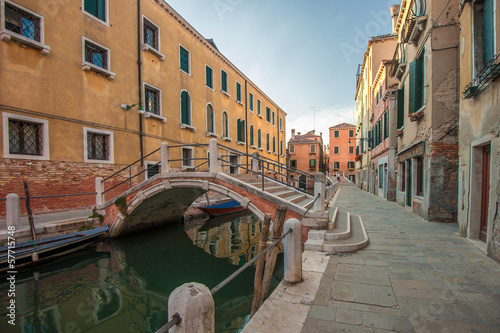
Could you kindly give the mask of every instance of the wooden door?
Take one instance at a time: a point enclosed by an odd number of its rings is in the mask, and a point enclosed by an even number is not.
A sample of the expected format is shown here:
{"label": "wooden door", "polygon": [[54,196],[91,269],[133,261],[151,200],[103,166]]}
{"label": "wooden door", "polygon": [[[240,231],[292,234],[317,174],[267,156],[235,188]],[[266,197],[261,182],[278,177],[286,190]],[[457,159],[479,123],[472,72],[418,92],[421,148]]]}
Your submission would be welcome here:
{"label": "wooden door", "polygon": [[408,159],[406,163],[406,205],[408,206],[412,206],[412,160]]}
{"label": "wooden door", "polygon": [[486,243],[487,235],[487,227],[488,213],[489,199],[489,195],[490,165],[490,154],[491,150],[490,145],[483,147],[482,179],[481,200],[481,213],[480,228],[479,239]]}

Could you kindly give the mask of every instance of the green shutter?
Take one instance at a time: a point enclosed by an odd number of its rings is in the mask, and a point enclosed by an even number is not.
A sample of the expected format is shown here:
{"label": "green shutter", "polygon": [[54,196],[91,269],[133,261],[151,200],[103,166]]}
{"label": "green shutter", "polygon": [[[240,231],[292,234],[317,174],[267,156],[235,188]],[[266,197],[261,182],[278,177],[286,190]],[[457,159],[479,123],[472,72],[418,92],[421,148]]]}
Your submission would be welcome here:
{"label": "green shutter", "polygon": [[409,90],[409,112],[412,113],[416,112],[422,106],[423,88],[423,57],[416,59],[410,63],[409,72]]}
{"label": "green shutter", "polygon": [[254,145],[254,131],[253,126],[250,126],[250,145]]}
{"label": "green shutter", "polygon": [[387,139],[389,134],[388,132],[389,132],[388,116],[388,112],[386,111],[384,114],[384,139]]}
{"label": "green shutter", "polygon": [[495,42],[494,19],[494,5],[493,0],[484,0],[483,15],[483,57],[484,65],[486,65],[490,60],[494,58],[495,52],[494,46]]}
{"label": "green shutter", "polygon": [[227,92],[227,73],[222,70],[221,71],[221,90]]}
{"label": "green shutter", "polygon": [[403,88],[398,90],[397,101],[398,105],[397,106],[397,128],[400,129],[404,126],[404,86]]}
{"label": "green shutter", "polygon": [[213,88],[212,77],[212,69],[210,67],[206,66],[206,85],[211,88]]}
{"label": "green shutter", "polygon": [[189,112],[189,96],[187,92],[185,91],[184,90],[181,94],[181,120],[182,124],[186,124],[190,125]]}

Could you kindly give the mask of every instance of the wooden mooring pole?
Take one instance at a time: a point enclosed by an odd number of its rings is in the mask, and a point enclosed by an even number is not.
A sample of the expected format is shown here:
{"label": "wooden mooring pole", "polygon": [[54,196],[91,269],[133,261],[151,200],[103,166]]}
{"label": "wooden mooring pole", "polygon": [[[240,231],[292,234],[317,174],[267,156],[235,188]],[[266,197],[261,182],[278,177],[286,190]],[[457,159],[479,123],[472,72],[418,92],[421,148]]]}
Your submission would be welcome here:
{"label": "wooden mooring pole", "polygon": [[[260,306],[260,302],[262,289],[262,276],[264,269],[264,264],[265,260],[264,255],[256,261],[256,270],[254,280],[254,296],[250,318],[253,316]],[[271,219],[271,214],[267,213],[266,212],[262,226],[259,245],[259,249],[257,255],[266,249],[267,245],[267,241]]]}
{"label": "wooden mooring pole", "polygon": [[29,221],[32,239],[32,240],[36,240],[35,228],[30,203],[30,197],[28,185],[27,181],[23,181],[25,193],[25,202]]}

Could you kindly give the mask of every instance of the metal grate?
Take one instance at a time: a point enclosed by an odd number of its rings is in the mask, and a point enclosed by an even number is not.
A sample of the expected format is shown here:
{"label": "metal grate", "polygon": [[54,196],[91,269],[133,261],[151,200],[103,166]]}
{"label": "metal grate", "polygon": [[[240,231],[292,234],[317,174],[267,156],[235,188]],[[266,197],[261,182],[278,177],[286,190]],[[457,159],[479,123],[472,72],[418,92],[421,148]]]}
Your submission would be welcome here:
{"label": "metal grate", "polygon": [[102,68],[104,69],[108,69],[108,63],[107,59],[108,57],[107,50],[96,45],[88,41],[85,41],[85,61]]}
{"label": "metal grate", "polygon": [[160,101],[159,91],[150,87],[146,86],[145,89],[145,111],[148,112],[158,115],[160,115],[160,106],[159,99]]}
{"label": "metal grate", "polygon": [[108,135],[104,134],[97,133],[91,132],[87,132],[87,149],[88,159],[99,160],[109,160],[109,152]]}
{"label": "metal grate", "polygon": [[146,21],[144,21],[144,40],[145,44],[146,44],[157,50],[159,49],[158,44],[158,28]]}
{"label": "metal grate", "polygon": [[14,6],[8,3],[5,3],[5,28],[8,30],[33,40],[40,42],[40,18],[36,16]]}
{"label": "metal grate", "polygon": [[32,155],[41,156],[42,154],[42,124],[13,119],[9,119],[9,153],[14,154]]}

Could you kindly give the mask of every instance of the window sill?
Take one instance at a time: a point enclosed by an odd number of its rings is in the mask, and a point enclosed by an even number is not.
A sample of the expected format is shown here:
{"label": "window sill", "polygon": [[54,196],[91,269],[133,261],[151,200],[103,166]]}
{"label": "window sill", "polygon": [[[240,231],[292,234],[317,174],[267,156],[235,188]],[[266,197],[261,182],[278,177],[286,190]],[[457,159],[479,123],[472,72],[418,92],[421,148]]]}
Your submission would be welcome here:
{"label": "window sill", "polygon": [[255,150],[256,149],[258,148],[254,145],[251,145],[250,148]]}
{"label": "window sill", "polygon": [[424,117],[425,113],[424,115],[425,103],[419,110],[414,113],[409,113],[408,116],[412,122],[417,121]]}
{"label": "window sill", "polygon": [[278,156],[278,154],[276,153],[274,153],[272,154]]}
{"label": "window sill", "polygon": [[112,164],[113,162],[114,161],[106,160],[102,160],[92,159],[86,158],[84,162],[86,163],[103,164]]}
{"label": "window sill", "polygon": [[108,70],[95,65],[86,61],[82,61],[82,70],[87,72],[91,70],[92,70],[98,73],[98,74],[102,74],[106,76],[110,81],[114,80],[116,76],[116,74]]}
{"label": "window sill", "polygon": [[244,105],[241,101],[238,100],[236,101],[237,103],[238,104],[242,106],[244,106]]}
{"label": "window sill", "polygon": [[228,137],[222,137],[222,141],[225,141],[232,142],[232,139]]}
{"label": "window sill", "polygon": [[269,154],[273,153],[269,150],[267,150],[267,153]]}
{"label": "window sill", "polygon": [[209,137],[211,137],[218,138],[218,134],[216,134],[212,132],[206,132],[206,136]]}
{"label": "window sill", "polygon": [[264,149],[262,148],[258,148],[258,151],[264,151]]}
{"label": "window sill", "polygon": [[179,67],[179,70],[183,73],[191,77],[192,77],[190,73],[188,72],[186,72],[186,71]]}
{"label": "window sill", "polygon": [[186,124],[180,124],[180,128],[182,129],[186,129],[194,132],[195,130],[196,132],[196,128],[190,125]]}
{"label": "window sill", "polygon": [[46,56],[49,54],[50,50],[50,46],[48,46],[40,42],[31,39],[21,35],[15,33],[8,30],[0,29],[0,39],[6,43],[10,42],[11,38],[18,42],[22,45],[27,45],[33,48],[41,50],[41,55]]}
{"label": "window sill", "polygon": [[151,46],[147,44],[142,44],[142,49],[143,51],[147,51],[155,55],[159,58],[160,61],[164,61],[165,60],[165,56],[160,52]]}
{"label": "window sill", "polygon": [[258,114],[258,117],[262,119],[263,119],[263,116],[260,114]]}
{"label": "window sill", "polygon": [[183,171],[189,171],[197,169],[193,166],[182,166],[181,169]]}
{"label": "window sill", "polygon": [[229,99],[231,97],[228,93],[227,91],[221,90],[221,94],[222,94],[228,97]]}
{"label": "window sill", "polygon": [[88,17],[107,27],[109,27],[110,26],[108,22],[104,21],[90,13],[86,11],[82,8],[82,12]]}
{"label": "window sill", "polygon": [[166,118],[164,117],[151,112],[146,112],[148,111],[144,112],[143,111],[144,118],[153,118],[159,120],[160,120],[164,123],[166,122]]}
{"label": "window sill", "polygon": [[205,87],[213,91],[215,91],[214,88],[207,85],[205,85]]}
{"label": "window sill", "polygon": [[245,143],[246,142],[239,141],[237,141],[237,145],[243,145],[244,147]]}

